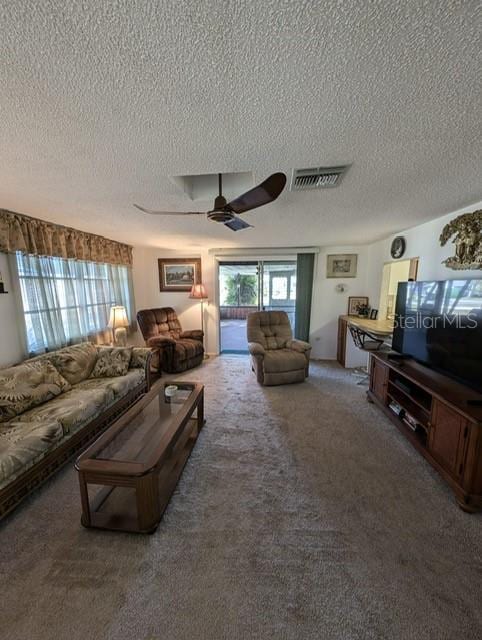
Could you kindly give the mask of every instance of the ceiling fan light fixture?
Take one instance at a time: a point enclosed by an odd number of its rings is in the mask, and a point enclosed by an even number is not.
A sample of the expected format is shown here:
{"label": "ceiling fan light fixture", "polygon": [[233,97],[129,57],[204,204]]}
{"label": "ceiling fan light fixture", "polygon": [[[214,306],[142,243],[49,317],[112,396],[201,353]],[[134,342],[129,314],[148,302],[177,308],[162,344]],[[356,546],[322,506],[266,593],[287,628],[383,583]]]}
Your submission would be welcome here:
{"label": "ceiling fan light fixture", "polygon": [[223,209],[215,210],[214,210],[207,213],[208,218],[212,221],[219,222],[223,223],[231,221],[234,217],[233,213],[229,211]]}

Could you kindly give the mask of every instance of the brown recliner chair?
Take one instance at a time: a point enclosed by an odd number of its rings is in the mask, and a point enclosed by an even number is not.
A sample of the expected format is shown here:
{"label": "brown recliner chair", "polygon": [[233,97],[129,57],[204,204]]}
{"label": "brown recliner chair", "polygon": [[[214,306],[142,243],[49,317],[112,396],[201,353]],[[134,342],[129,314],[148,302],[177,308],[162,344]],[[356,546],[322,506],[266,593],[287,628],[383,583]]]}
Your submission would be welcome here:
{"label": "brown recliner chair", "polygon": [[160,369],[169,373],[179,373],[196,366],[202,362],[204,357],[203,334],[201,330],[183,331],[175,310],[169,307],[164,308],[140,310],[137,314],[137,320],[147,346],[159,350]]}
{"label": "brown recliner chair", "polygon": [[248,346],[253,366],[258,382],[264,385],[279,385],[304,381],[309,373],[309,358],[311,350],[311,345],[303,341],[293,339],[291,325],[287,314],[283,311],[268,311],[264,312],[255,312],[248,315],[247,320],[247,332]]}

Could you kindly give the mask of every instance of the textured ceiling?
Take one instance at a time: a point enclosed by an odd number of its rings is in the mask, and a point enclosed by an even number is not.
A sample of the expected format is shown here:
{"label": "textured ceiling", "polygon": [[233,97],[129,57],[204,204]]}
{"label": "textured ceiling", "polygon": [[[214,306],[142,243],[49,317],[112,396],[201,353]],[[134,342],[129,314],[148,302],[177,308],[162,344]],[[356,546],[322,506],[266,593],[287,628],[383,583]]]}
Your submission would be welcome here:
{"label": "textured ceiling", "polygon": [[[82,2],[5,0],[0,5],[1,30],[0,107],[0,206],[138,244],[187,249],[196,246],[282,246],[367,242],[482,199],[480,45],[480,2],[467,0],[382,1],[204,0]],[[150,218],[134,209],[130,203],[169,210],[192,209],[192,202],[170,181],[169,176],[252,170],[257,182],[278,169],[353,164],[339,188],[282,194],[278,202],[244,216],[256,228],[237,233],[202,218]]]}

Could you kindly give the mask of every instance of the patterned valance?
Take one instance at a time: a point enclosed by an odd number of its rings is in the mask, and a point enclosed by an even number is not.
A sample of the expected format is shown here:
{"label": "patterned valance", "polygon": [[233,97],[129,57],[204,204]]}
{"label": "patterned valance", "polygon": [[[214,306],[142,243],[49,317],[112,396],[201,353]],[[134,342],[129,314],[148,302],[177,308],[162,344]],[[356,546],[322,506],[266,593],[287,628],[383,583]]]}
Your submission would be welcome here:
{"label": "patterned valance", "polygon": [[10,253],[18,251],[39,256],[49,256],[121,265],[132,266],[132,247],[100,236],[44,221],[10,211],[0,209],[0,252]]}

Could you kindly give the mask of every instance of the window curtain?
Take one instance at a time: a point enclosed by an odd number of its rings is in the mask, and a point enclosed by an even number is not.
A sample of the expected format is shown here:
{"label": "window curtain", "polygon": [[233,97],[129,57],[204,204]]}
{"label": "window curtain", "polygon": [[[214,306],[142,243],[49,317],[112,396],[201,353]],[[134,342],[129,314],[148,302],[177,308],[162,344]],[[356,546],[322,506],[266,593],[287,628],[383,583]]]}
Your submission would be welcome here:
{"label": "window curtain", "polygon": [[315,253],[299,253],[297,256],[297,270],[296,293],[295,320],[295,338],[308,342],[310,333],[310,323],[312,296]]}
{"label": "window curtain", "polygon": [[25,321],[27,348],[31,355],[54,349],[87,339],[92,340],[110,340],[110,332],[107,328],[110,308],[115,305],[125,306],[131,327],[135,329],[135,316],[131,268],[127,266],[27,255],[17,252],[15,257]]}
{"label": "window curtain", "polygon": [[13,253],[18,251],[35,256],[47,256],[118,265],[132,266],[132,247],[106,238],[102,236],[47,222],[34,218],[6,210],[0,209],[0,252]]}

